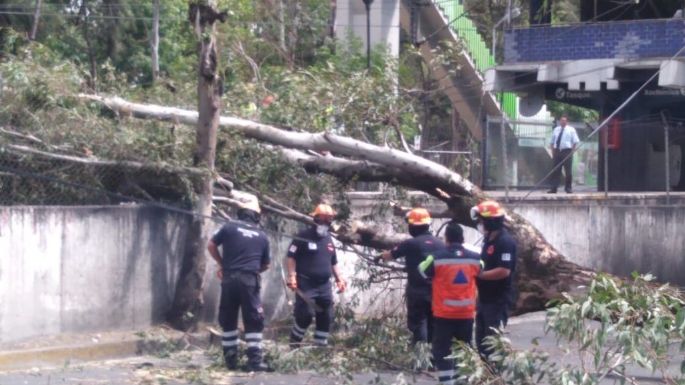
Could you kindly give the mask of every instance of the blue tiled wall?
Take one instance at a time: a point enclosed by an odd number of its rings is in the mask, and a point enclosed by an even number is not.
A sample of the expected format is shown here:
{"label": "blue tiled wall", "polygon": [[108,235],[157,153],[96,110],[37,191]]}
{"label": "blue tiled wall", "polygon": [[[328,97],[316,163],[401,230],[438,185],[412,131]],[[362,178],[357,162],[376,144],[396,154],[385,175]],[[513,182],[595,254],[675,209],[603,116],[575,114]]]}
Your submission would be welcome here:
{"label": "blue tiled wall", "polygon": [[610,58],[628,58],[671,57],[685,44],[685,19],[655,19],[623,22],[610,22],[561,26],[545,26],[522,29],[516,29],[505,32],[505,63]]}

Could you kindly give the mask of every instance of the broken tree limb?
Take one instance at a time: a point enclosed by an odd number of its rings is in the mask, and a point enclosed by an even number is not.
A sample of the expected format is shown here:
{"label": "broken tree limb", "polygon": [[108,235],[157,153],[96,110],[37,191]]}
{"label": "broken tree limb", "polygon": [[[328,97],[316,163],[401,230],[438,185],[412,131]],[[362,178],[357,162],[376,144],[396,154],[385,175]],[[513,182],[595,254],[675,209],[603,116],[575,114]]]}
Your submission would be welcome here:
{"label": "broken tree limb", "polygon": [[200,168],[174,166],[166,163],[145,163],[130,161],[103,160],[92,157],[88,158],[47,152],[35,149],[27,146],[8,144],[0,146],[7,152],[17,155],[30,155],[43,158],[100,167],[121,167],[133,170],[142,170],[163,172],[173,174],[178,174],[201,177],[209,175],[209,172]]}
{"label": "broken tree limb", "polygon": [[[362,175],[366,177],[399,176],[389,182],[423,191],[445,202],[454,219],[463,224],[473,226],[469,213],[470,207],[487,198],[479,188],[465,178],[443,166],[412,154],[329,133],[313,133],[286,131],[273,126],[234,117],[221,117],[220,126],[233,129],[247,137],[292,149],[333,153],[335,157],[306,157],[297,152],[298,161],[311,169],[340,177],[344,175]],[[561,297],[562,293],[576,290],[577,286],[587,284],[593,276],[593,272],[569,261],[547,242],[539,231],[522,217],[509,210],[506,223],[518,245],[517,281],[518,297],[516,307],[517,313],[543,309],[548,301]],[[102,103],[117,111],[124,112],[138,118],[173,121],[188,124],[197,124],[197,112],[177,108],[128,102],[118,97],[104,97],[96,95],[79,95],[83,99]],[[380,239],[374,228],[364,229],[350,227],[350,242],[362,243],[383,249],[396,240]],[[355,167],[342,167],[348,162]],[[366,166],[362,162],[369,162]]]}
{"label": "broken tree limb", "polygon": [[[355,139],[325,132],[319,133],[296,132],[283,130],[276,127],[239,118],[222,116],[220,120],[220,126],[235,129],[246,137],[289,148],[305,150],[325,151],[382,164],[387,167],[399,168],[408,174],[413,174],[422,178],[421,183],[432,188],[439,188],[451,194],[458,195],[483,197],[484,196],[478,187],[466,179],[443,166],[418,156],[394,149],[381,147]],[[116,111],[125,112],[139,118],[181,122],[187,124],[197,124],[198,114],[194,111],[148,104],[133,103],[117,97],[105,97],[97,95],[79,94],[80,98],[99,102]]]}

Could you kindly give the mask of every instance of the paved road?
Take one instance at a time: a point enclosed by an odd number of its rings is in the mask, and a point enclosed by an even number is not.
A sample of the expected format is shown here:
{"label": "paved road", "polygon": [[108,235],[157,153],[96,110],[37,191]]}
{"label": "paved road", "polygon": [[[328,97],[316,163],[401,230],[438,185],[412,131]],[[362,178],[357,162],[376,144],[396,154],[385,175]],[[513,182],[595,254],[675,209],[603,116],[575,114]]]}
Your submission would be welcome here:
{"label": "paved road", "polygon": [[[99,384],[116,385],[222,385],[226,384],[245,385],[326,385],[343,384],[342,380],[323,376],[308,372],[293,374],[260,374],[236,372],[230,372],[220,369],[207,369],[211,363],[200,351],[176,354],[169,358],[161,358],[149,356],[143,356],[124,359],[69,365],[60,368],[42,369],[36,368],[26,371],[0,373],[0,385],[95,385]],[[381,382],[376,382],[376,376],[369,374],[358,374],[354,376],[354,384],[405,384],[428,385],[436,382],[425,376],[413,378],[404,377],[407,382],[402,382],[396,373],[386,373],[381,375]]]}
{"label": "paved road", "polygon": [[[117,360],[83,363],[69,363],[57,368],[32,370],[0,373],[0,385],[95,385],[100,384],[123,385],[192,385],[215,384],[268,385],[291,384],[322,385],[343,384],[342,380],[323,376],[308,372],[293,374],[253,374],[230,372],[220,369],[209,369],[212,365],[211,359],[200,350],[178,352],[167,358],[143,356]],[[547,352],[553,360],[561,365],[577,365],[580,361],[580,354],[572,347],[566,351],[558,347],[555,337],[544,333],[544,313],[533,313],[520,317],[511,318],[506,335],[517,349],[528,349],[533,347],[532,340],[537,340],[536,349]],[[365,374],[354,375],[354,384],[413,384],[422,385],[435,384],[435,380],[425,376],[400,379],[397,373],[383,373],[380,382],[375,382],[375,375]],[[636,377],[639,384],[662,383],[658,376],[646,370],[632,367],[627,371]],[[681,354],[674,345],[671,356],[675,358],[669,370],[674,375],[678,374]],[[601,384],[616,384],[621,383],[615,378],[606,378]]]}

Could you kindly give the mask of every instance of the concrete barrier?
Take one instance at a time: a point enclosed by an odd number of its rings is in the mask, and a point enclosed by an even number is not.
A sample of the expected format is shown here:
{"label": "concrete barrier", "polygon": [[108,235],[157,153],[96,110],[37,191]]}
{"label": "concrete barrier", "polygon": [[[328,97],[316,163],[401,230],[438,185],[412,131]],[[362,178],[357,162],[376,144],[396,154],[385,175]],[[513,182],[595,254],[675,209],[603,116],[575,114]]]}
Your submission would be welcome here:
{"label": "concrete barrier", "polygon": [[162,321],[173,297],[188,220],[188,216],[150,207],[115,206],[111,207],[0,207],[0,343],[43,335],[144,327]]}
{"label": "concrete barrier", "polygon": [[[186,215],[146,206],[66,207],[18,207],[0,207],[0,344],[44,335],[143,328],[162,322],[172,302],[189,221]],[[633,271],[655,274],[659,280],[685,286],[685,238],[680,227],[685,223],[685,205],[681,201],[670,205],[644,200],[639,203],[617,199],[610,201],[576,199],[568,202],[557,200],[512,203],[509,207],[525,217],[541,231],[548,241],[575,263],[616,274],[628,275]],[[291,237],[300,226],[292,222],[272,221],[265,222],[271,240],[272,268],[262,275],[262,296],[267,322],[288,318],[292,309],[293,294],[285,290],[281,270]],[[402,310],[402,282],[376,285],[359,297],[358,309],[366,311]],[[351,205],[355,216],[368,216],[390,227],[391,212],[379,206],[380,194],[350,194]],[[208,258],[202,321],[216,322],[220,291],[216,264]],[[357,265],[359,258],[354,253],[339,251],[338,258],[345,276],[365,281],[366,275]],[[466,231],[467,241],[480,238],[476,231]],[[350,301],[353,291],[337,297],[337,301]]]}
{"label": "concrete barrier", "polygon": [[569,259],[584,266],[618,275],[628,276],[634,271],[654,274],[659,281],[685,287],[685,236],[682,229],[685,224],[685,204],[660,204],[656,203],[640,204],[628,203],[620,200],[604,201],[588,200],[569,203],[549,201],[542,203],[512,203],[513,210],[523,216],[542,232],[546,239]]}
{"label": "concrete barrier", "polygon": [[[0,207],[0,345],[32,338],[63,333],[137,329],[163,322],[172,302],[190,218],[186,215],[148,206],[100,206],[94,207],[60,206],[28,207]],[[286,290],[281,271],[288,246],[301,225],[267,219],[263,220],[271,241],[272,267],[262,275],[262,296],[265,317],[268,323],[290,317],[295,294]],[[198,315],[202,321],[216,322],[220,292],[216,263],[208,257],[205,279],[203,314]],[[395,306],[401,303],[401,284],[394,283],[371,292],[361,304],[365,309]],[[346,277],[364,278],[363,272],[355,271],[356,254],[339,252],[338,260]],[[353,293],[337,296],[337,301],[348,301]],[[385,297],[374,295],[383,292]]]}

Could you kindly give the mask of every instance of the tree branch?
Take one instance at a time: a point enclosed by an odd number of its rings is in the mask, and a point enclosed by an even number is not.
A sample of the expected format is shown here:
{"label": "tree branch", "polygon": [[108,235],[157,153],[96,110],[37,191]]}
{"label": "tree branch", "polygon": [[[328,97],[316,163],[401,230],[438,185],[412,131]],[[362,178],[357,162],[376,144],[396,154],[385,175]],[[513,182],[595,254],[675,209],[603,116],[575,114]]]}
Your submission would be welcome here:
{"label": "tree branch", "polygon": [[159,171],[174,174],[181,174],[195,176],[204,176],[208,175],[208,171],[198,168],[176,166],[163,163],[145,163],[130,161],[122,161],[102,160],[95,158],[87,158],[46,152],[26,146],[7,144],[0,147],[4,147],[6,152],[18,155],[31,155],[49,159],[100,167],[121,167],[136,170]]}
{"label": "tree branch", "polygon": [[[311,156],[300,151],[296,153],[283,150],[284,158],[293,160],[310,172],[324,172],[345,178],[341,175],[388,181],[423,191],[444,201],[456,220],[464,224],[473,225],[469,212],[470,206],[488,198],[478,187],[460,175],[437,163],[399,150],[387,148],[327,132],[315,133],[288,131],[272,126],[234,117],[221,117],[220,126],[233,129],[245,136],[259,141],[297,150],[313,150],[320,153],[328,152],[336,156]],[[579,285],[586,285],[593,276],[593,272],[567,260],[545,240],[541,233],[524,218],[509,210],[506,223],[517,243],[519,263],[517,263],[517,283],[519,295],[516,312],[522,312],[543,309],[549,300],[560,297],[563,292],[574,292]],[[198,112],[176,108],[128,102],[118,97],[105,97],[94,95],[80,95],[81,99],[96,101],[104,104],[116,111],[125,111],[138,118],[173,121],[188,124],[197,124]],[[379,233],[376,228],[350,223],[342,228],[343,240],[380,249],[387,249],[404,239]],[[350,159],[337,158],[342,155]]]}
{"label": "tree branch", "polygon": [[[466,179],[443,166],[418,156],[395,149],[385,148],[354,139],[325,132],[321,133],[291,132],[268,125],[234,117],[223,116],[220,121],[221,126],[235,129],[245,136],[264,142],[301,150],[314,150],[320,152],[330,152],[377,163],[389,168],[397,168],[408,174],[418,178],[416,187],[432,195],[436,195],[435,188],[439,188],[453,196],[467,196],[483,199],[485,196],[479,188]],[[198,112],[176,108],[129,102],[120,98],[81,94],[81,99],[97,101],[104,104],[116,111],[127,111],[135,117],[168,121],[177,121],[187,124],[197,124]]]}

